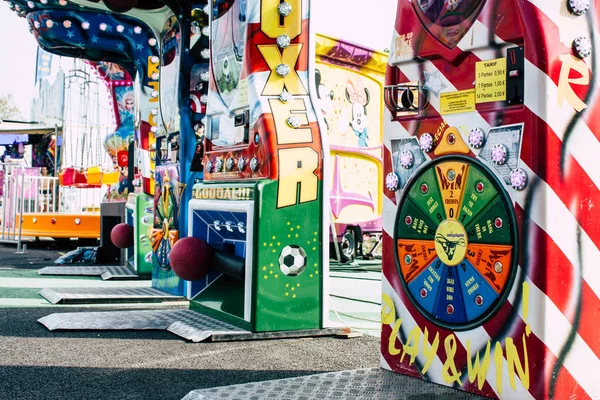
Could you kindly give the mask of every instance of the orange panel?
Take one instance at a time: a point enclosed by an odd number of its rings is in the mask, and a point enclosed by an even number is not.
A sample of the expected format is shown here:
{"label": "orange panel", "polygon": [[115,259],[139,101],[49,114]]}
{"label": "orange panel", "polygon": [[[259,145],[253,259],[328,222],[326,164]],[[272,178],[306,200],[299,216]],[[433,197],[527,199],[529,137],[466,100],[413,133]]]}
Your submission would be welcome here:
{"label": "orange panel", "polygon": [[55,213],[28,213],[23,215],[22,236],[44,237],[65,238],[100,238],[100,214],[94,213],[71,214]]}
{"label": "orange panel", "polygon": [[398,254],[403,276],[404,276],[406,282],[408,283],[417,276],[437,257],[435,249],[435,245],[434,241],[413,240],[398,240]]}
{"label": "orange panel", "polygon": [[512,246],[499,245],[468,244],[467,258],[472,265],[476,267],[483,277],[484,276],[494,290],[499,293],[504,288],[507,279],[510,274],[512,251]]}

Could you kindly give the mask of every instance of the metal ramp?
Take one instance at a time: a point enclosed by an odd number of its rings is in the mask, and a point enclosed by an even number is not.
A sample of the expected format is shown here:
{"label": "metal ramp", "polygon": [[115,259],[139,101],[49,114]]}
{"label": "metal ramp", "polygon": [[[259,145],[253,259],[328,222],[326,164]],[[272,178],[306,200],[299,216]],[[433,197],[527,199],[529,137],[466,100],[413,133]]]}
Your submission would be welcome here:
{"label": "metal ramp", "polygon": [[81,304],[104,303],[129,303],[133,302],[138,303],[142,302],[145,303],[171,301],[180,301],[185,300],[183,297],[170,294],[154,288],[126,287],[84,287],[74,288],[67,287],[63,288],[45,288],[38,293],[52,304]]}
{"label": "metal ramp", "polygon": [[223,341],[250,340],[340,335],[346,337],[350,336],[350,330],[346,328],[331,328],[297,331],[288,331],[261,333],[253,333],[248,331],[188,309],[182,310],[146,310],[64,313],[55,313],[37,320],[51,331],[58,330],[165,330],[192,342],[199,342],[207,340],[214,342]]}
{"label": "metal ramp", "polygon": [[48,266],[38,270],[38,275],[85,276],[100,276],[103,280],[118,279],[136,279],[140,277],[129,267],[121,266],[110,266],[94,265],[92,266]]}
{"label": "metal ramp", "polygon": [[182,400],[270,400],[275,399],[288,400],[337,399],[341,400],[388,399],[392,400],[407,399],[430,399],[434,400],[459,399],[482,399],[480,397],[461,391],[377,368],[328,373],[285,379],[234,385],[192,391]]}

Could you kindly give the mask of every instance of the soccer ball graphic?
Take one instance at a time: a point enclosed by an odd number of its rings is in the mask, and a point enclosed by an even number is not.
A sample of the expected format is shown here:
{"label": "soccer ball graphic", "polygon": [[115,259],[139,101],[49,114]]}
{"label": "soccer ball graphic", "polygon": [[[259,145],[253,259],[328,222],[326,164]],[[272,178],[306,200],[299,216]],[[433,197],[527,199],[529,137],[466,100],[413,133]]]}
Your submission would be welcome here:
{"label": "soccer ball graphic", "polygon": [[283,248],[279,256],[279,262],[280,270],[287,276],[297,276],[301,274],[306,267],[307,263],[307,257],[305,252],[300,246],[294,245],[289,245]]}

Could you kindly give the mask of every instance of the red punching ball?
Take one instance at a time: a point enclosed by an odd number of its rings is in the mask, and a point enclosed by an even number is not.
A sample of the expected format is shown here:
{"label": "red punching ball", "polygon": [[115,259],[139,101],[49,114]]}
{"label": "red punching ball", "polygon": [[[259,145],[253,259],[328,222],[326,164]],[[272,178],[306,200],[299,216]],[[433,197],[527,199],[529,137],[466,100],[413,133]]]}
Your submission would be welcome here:
{"label": "red punching ball", "polygon": [[198,280],[205,276],[209,272],[210,266],[210,262],[213,255],[213,249],[204,241],[195,237],[186,237],[177,241],[170,251],[170,264],[173,271],[176,275],[185,280],[191,281]]}
{"label": "red punching ball", "polygon": [[126,223],[120,223],[113,228],[111,232],[111,240],[113,244],[117,247],[122,249],[127,248],[133,246],[134,242],[134,228]]}

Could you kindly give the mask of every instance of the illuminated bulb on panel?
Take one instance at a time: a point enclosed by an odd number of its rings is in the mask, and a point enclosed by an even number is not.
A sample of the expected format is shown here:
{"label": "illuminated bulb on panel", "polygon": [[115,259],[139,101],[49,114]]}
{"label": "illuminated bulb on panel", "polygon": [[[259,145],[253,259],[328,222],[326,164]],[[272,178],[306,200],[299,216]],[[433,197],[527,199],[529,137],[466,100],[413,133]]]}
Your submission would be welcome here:
{"label": "illuminated bulb on panel", "polygon": [[54,26],[54,22],[51,20],[47,20],[46,23],[46,27],[48,28],[52,28]]}
{"label": "illuminated bulb on panel", "polygon": [[60,0],[59,3],[61,6],[66,6],[67,4],[67,0]]}
{"label": "illuminated bulb on panel", "polygon": [[74,221],[76,225],[80,225],[81,224],[81,220],[80,218],[76,218]]}
{"label": "illuminated bulb on panel", "polygon": [[45,5],[46,3],[47,5],[47,0],[40,0],[41,3]]}
{"label": "illuminated bulb on panel", "polygon": [[291,116],[287,118],[287,124],[291,127],[295,129],[299,127],[301,125],[300,122],[299,118],[296,116]]}
{"label": "illuminated bulb on panel", "polygon": [[159,94],[158,91],[154,90],[151,92],[151,96],[154,98],[157,98]]}
{"label": "illuminated bulb on panel", "polygon": [[590,6],[590,1],[588,0],[569,0],[568,3],[570,9],[572,13],[579,16],[584,14],[589,10]]}
{"label": "illuminated bulb on panel", "polygon": [[211,14],[210,13],[210,7],[211,6],[207,5],[203,8],[203,12],[207,15]]}
{"label": "illuminated bulb on panel", "polygon": [[151,61],[153,64],[157,64],[159,61],[159,57],[157,56],[153,56],[151,57]]}
{"label": "illuminated bulb on panel", "polygon": [[202,29],[202,33],[203,35],[208,37],[210,34],[210,28],[208,26],[204,26]]}
{"label": "illuminated bulb on panel", "polygon": [[142,28],[138,26],[135,26],[134,29],[134,33],[137,34],[141,34],[142,30]]}
{"label": "illuminated bulb on panel", "polygon": [[279,96],[279,100],[284,103],[286,103],[291,100],[292,100],[293,97],[291,93],[290,93],[284,89],[284,90]]}
{"label": "illuminated bulb on panel", "polygon": [[159,77],[159,73],[155,72],[154,71],[151,75],[152,80],[158,80]]}
{"label": "illuminated bulb on panel", "polygon": [[154,115],[158,115],[159,110],[157,108],[153,108],[151,111],[151,114]]}
{"label": "illuminated bulb on panel", "polygon": [[85,21],[81,24],[82,29],[87,30],[91,27],[90,26],[89,22]]}
{"label": "illuminated bulb on panel", "polygon": [[592,44],[590,40],[586,37],[580,36],[575,39],[573,43],[573,47],[577,56],[582,59],[590,56],[592,49]]}
{"label": "illuminated bulb on panel", "polygon": [[276,67],[275,71],[278,76],[282,77],[286,77],[290,72],[290,67],[285,64],[280,64]]}
{"label": "illuminated bulb on panel", "polygon": [[107,24],[106,23],[102,23],[99,25],[99,29],[102,31],[106,31],[107,27]]}
{"label": "illuminated bulb on panel", "polygon": [[38,21],[34,21],[34,22],[33,24],[36,29],[39,29],[41,25],[40,24]]}
{"label": "illuminated bulb on panel", "polygon": [[205,49],[207,48],[201,50],[201,57],[205,59],[208,59],[210,57],[210,53],[209,49]]}
{"label": "illuminated bulb on panel", "polygon": [[208,100],[208,96],[205,94],[204,94],[200,96],[200,101],[202,104],[206,104]]}
{"label": "illuminated bulb on panel", "polygon": [[205,71],[206,72],[202,72],[200,76],[201,81],[206,82],[209,80],[209,72]]}
{"label": "illuminated bulb on panel", "polygon": [[125,29],[123,25],[117,25],[116,27],[116,31],[119,33],[123,33]]}
{"label": "illuminated bulb on panel", "polygon": [[34,1],[28,1],[27,4],[29,8],[33,9],[35,6],[36,5],[32,2]]}
{"label": "illuminated bulb on panel", "polygon": [[157,126],[152,126],[150,129],[150,130],[152,133],[156,133],[158,130]]}
{"label": "illuminated bulb on panel", "polygon": [[151,38],[148,40],[148,44],[151,46],[155,46],[157,43],[157,42],[155,38]]}
{"label": "illuminated bulb on panel", "polygon": [[283,34],[279,36],[278,35],[277,41],[276,39],[277,45],[281,48],[286,48],[289,46],[290,42],[290,37],[284,34]]}
{"label": "illuminated bulb on panel", "polygon": [[14,6],[14,8],[17,12],[21,11],[21,9],[20,4],[19,6],[18,4]]}
{"label": "illuminated bulb on panel", "polygon": [[290,3],[285,2],[278,4],[278,11],[280,15],[286,17],[290,15],[292,11],[292,7]]}
{"label": "illuminated bulb on panel", "polygon": [[71,28],[72,24],[71,21],[67,20],[63,21],[63,24],[64,28]]}

